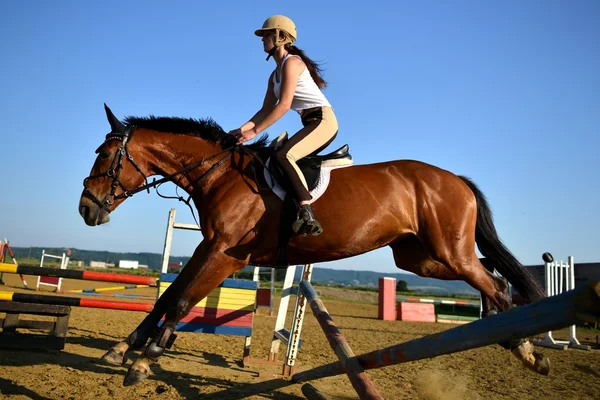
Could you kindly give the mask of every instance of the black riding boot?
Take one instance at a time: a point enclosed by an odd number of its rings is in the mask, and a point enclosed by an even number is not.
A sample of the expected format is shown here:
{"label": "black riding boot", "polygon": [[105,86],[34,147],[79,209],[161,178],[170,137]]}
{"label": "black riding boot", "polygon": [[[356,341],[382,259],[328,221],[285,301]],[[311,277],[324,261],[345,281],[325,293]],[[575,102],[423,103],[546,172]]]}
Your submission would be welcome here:
{"label": "black riding boot", "polygon": [[312,209],[310,205],[300,205],[298,213],[298,219],[294,222],[292,227],[293,231],[297,234],[303,235],[310,234],[316,236],[322,233],[322,228],[319,222],[315,218]]}

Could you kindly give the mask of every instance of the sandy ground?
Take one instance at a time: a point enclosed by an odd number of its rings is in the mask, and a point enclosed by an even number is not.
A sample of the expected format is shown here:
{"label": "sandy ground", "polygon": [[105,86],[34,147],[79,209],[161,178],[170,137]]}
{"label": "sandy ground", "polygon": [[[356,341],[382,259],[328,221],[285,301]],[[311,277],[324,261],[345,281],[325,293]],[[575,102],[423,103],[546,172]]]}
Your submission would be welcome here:
{"label": "sandy ground", "polygon": [[[144,317],[144,313],[95,309],[73,308],[65,350],[59,353],[0,350],[0,398],[21,399],[268,399],[303,399],[300,384],[293,384],[289,380],[258,377],[258,373],[280,372],[280,368],[260,365],[240,366],[244,339],[240,337],[180,333],[173,347],[152,368],[152,374],[145,382],[133,387],[122,387],[122,381],[127,367],[115,367],[102,364],[99,359],[112,345],[126,337]],[[511,354],[498,345],[366,372],[385,399],[486,399],[600,399],[600,349],[588,351],[543,349],[552,362],[552,372],[547,378],[525,370]],[[378,321],[376,305],[328,299],[324,301],[334,320],[357,355],[453,327],[453,325]],[[336,360],[315,318],[307,313],[302,334],[303,344],[298,355],[297,370],[303,370]],[[268,310],[261,309],[255,319],[252,347],[252,357],[267,359],[275,318],[268,316]],[[335,399],[353,399],[357,397],[345,375],[312,381],[314,386]],[[106,287],[112,284],[64,280],[64,289]],[[6,284],[0,290],[19,290],[20,282],[17,276],[5,275]],[[594,343],[596,333],[592,330],[578,329],[580,342]],[[152,296],[155,289],[135,289],[127,292]],[[565,331],[555,332],[555,337],[565,337]],[[27,277],[30,286],[36,278]]]}

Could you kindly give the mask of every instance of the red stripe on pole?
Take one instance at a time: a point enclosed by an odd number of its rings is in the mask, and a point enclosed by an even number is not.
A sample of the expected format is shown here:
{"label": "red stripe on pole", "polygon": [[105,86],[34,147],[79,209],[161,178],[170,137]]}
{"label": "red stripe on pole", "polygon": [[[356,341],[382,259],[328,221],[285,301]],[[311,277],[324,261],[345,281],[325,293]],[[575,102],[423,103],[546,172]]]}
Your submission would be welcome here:
{"label": "red stripe on pole", "polygon": [[94,308],[109,309],[122,310],[135,311],[150,312],[153,308],[153,304],[138,303],[130,302],[118,302],[112,301],[82,298],[79,303],[80,307]]}
{"label": "red stripe on pole", "polygon": [[82,279],[86,280],[99,281],[119,283],[140,284],[152,285],[156,285],[156,278],[152,277],[139,276],[131,275],[127,275],[104,273],[95,272],[91,271],[84,271]]}

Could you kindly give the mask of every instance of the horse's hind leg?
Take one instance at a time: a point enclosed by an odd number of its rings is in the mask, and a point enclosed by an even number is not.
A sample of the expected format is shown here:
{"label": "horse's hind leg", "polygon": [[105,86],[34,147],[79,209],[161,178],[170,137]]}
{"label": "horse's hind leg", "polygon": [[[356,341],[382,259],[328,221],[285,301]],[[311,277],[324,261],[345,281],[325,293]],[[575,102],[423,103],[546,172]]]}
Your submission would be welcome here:
{"label": "horse's hind leg", "polygon": [[[501,311],[509,310],[512,306],[512,300],[508,293],[506,281],[490,273],[481,263],[475,252],[474,226],[469,227],[469,224],[462,224],[455,226],[447,226],[443,228],[435,224],[431,224],[426,227],[426,232],[420,232],[419,236],[431,258],[445,266],[459,277],[486,296],[494,307]],[[549,372],[549,360],[540,353],[534,351],[533,345],[529,341],[517,340],[502,345],[511,349],[513,353],[528,368],[546,376]]]}
{"label": "horse's hind leg", "polygon": [[[415,236],[410,236],[389,245],[392,249],[396,265],[400,268],[415,273],[420,276],[446,280],[464,280],[479,291],[484,299],[484,313],[486,303],[489,310],[496,310],[503,311],[509,309],[511,305],[510,298],[508,291],[508,285],[504,279],[493,274],[482,268],[470,268],[471,273],[465,274],[463,270],[466,268],[452,268],[441,258],[437,259],[433,257],[420,240]],[[479,261],[475,255],[475,260]]]}
{"label": "horse's hind leg", "polygon": [[124,385],[129,386],[140,382],[149,376],[151,363],[156,362],[173,341],[175,329],[179,321],[188,314],[195,305],[204,298],[229,276],[233,273],[243,268],[246,264],[245,260],[241,260],[227,256],[218,246],[214,245],[209,247],[200,262],[191,264],[192,259],[183,270],[192,267],[196,272],[193,276],[187,275],[184,288],[180,297],[169,309],[166,314],[165,321],[153,336],[150,342],[145,348],[141,357],[132,364],[124,380]]}
{"label": "horse's hind leg", "polygon": [[[484,259],[480,260],[485,269],[489,272],[491,276],[496,282],[497,287],[502,290],[506,298],[510,298],[510,294],[508,282],[504,278],[494,275],[494,267]],[[505,310],[500,309],[492,302],[490,298],[483,293],[481,293],[482,303],[482,313],[481,317],[483,318],[488,316],[497,314],[497,313]],[[505,344],[501,344],[503,347],[508,348]],[[512,298],[511,300],[511,307],[512,305]]]}

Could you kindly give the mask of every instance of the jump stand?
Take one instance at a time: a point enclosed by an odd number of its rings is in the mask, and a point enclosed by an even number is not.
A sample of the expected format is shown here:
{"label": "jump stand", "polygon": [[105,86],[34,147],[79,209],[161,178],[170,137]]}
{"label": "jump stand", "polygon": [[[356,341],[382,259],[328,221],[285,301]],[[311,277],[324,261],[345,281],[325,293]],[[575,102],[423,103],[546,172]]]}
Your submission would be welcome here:
{"label": "jump stand", "polygon": [[[281,367],[281,374],[269,373],[259,373],[259,377],[273,377],[282,378],[289,377],[295,373],[295,363],[298,351],[302,343],[300,337],[306,306],[306,297],[300,292],[298,287],[293,287],[296,265],[287,267],[281,297],[272,338],[271,349],[267,360],[263,359],[251,358],[250,361],[255,364],[271,365]],[[296,301],[291,323],[291,327],[289,330],[285,328],[286,324],[286,319],[291,295],[296,295]],[[312,274],[312,264],[308,264],[303,266],[300,282],[305,281],[310,281]],[[282,342],[286,347],[286,353],[283,361],[278,360],[279,349]]]}
{"label": "jump stand", "polygon": [[[545,279],[547,296],[555,296],[567,291],[575,289],[574,257],[569,256],[566,263],[561,260],[560,262],[555,261],[545,262]],[[569,328],[569,339],[566,341],[553,339],[552,331],[547,331],[543,339],[534,341],[534,344],[543,347],[558,349],[564,350],[568,348],[573,348],[583,350],[590,350],[591,346],[585,345],[581,345],[576,336],[576,326],[572,324]]]}
{"label": "jump stand", "polygon": [[[54,287],[56,292],[60,291],[62,282],[62,277],[44,276],[38,276],[38,282],[37,280],[36,290],[39,290],[40,285]],[[67,268],[70,252],[70,250],[67,255],[64,253],[60,256],[53,255],[45,253],[45,250],[42,250],[42,253],[40,261],[40,268],[43,268],[44,258],[52,258],[61,260],[60,269],[63,270]]]}
{"label": "jump stand", "polygon": [[[0,325],[2,329],[0,336],[0,348],[15,350],[55,350],[59,351],[63,349],[65,344],[71,307],[59,305],[21,303],[8,301],[0,301],[0,313],[6,313],[6,317],[0,320]],[[49,316],[56,320],[53,321],[35,321],[20,318],[22,314]],[[18,332],[17,329],[28,329],[43,330],[47,331],[47,335]]]}
{"label": "jump stand", "polygon": [[[265,267],[255,266],[253,274],[253,281],[257,282],[258,286],[256,297],[256,310],[263,307],[265,308],[269,308],[269,316],[273,316],[274,310],[274,297],[275,285],[274,287],[275,279],[275,269],[271,267]],[[268,274],[270,277],[270,288],[260,288],[260,277],[261,273],[263,275]],[[261,269],[265,270],[267,271],[261,271]]]}
{"label": "jump stand", "polygon": [[[12,258],[12,262],[16,265],[18,264],[16,260],[13,252],[9,244],[8,240],[4,237],[4,243],[0,242],[0,263],[5,263],[5,257],[6,253]],[[25,279],[23,275],[21,274],[19,275],[24,287],[29,290],[29,288]],[[3,279],[3,273],[0,273],[0,284],[4,284]]]}

